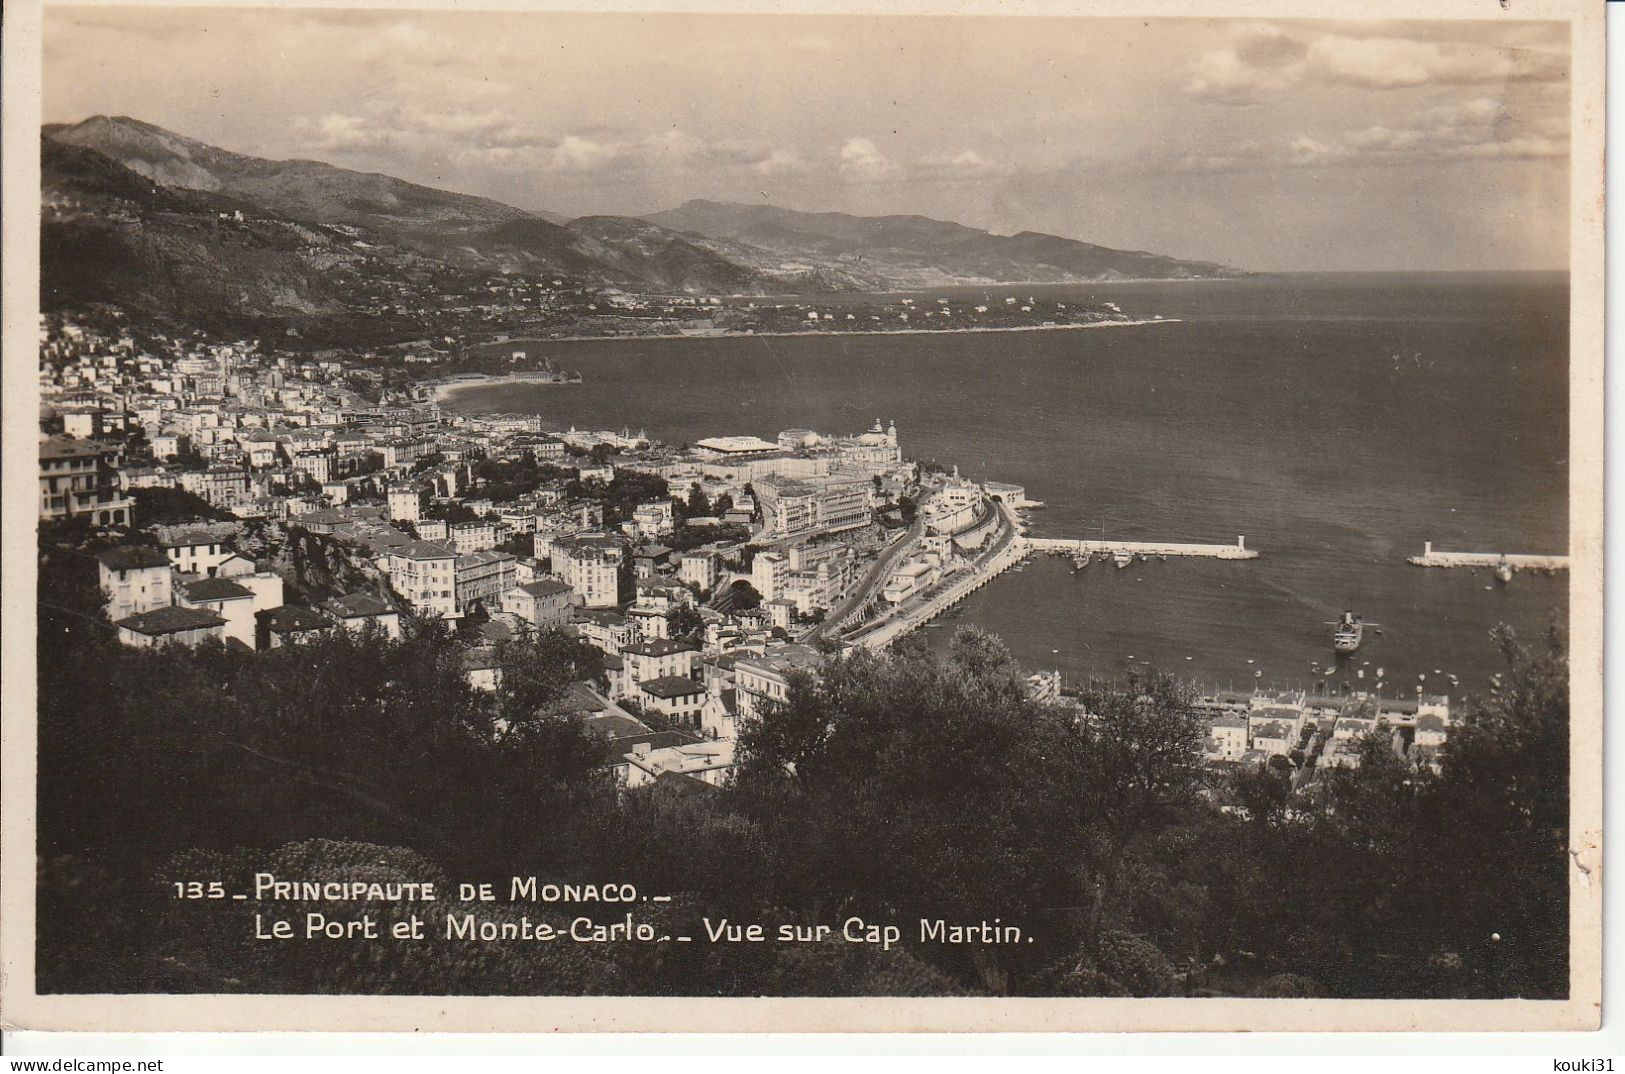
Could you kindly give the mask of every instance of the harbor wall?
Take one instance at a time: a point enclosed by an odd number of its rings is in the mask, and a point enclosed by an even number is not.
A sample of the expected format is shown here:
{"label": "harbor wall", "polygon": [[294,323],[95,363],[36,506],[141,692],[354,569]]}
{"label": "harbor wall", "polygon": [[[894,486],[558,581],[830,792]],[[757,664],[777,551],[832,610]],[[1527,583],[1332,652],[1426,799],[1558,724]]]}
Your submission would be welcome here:
{"label": "harbor wall", "polygon": [[1140,555],[1150,555],[1231,559],[1257,559],[1259,552],[1245,548],[1245,537],[1239,537],[1235,545],[1169,542],[1116,541],[1051,538],[1028,538],[1027,542],[1033,552],[1053,552],[1075,554],[1099,554],[1110,555],[1120,551]]}
{"label": "harbor wall", "polygon": [[1514,554],[1494,552],[1450,552],[1433,550],[1432,542],[1425,542],[1423,554],[1407,559],[1410,564],[1425,567],[1456,568],[1497,568],[1504,565],[1515,570],[1568,570],[1569,558],[1564,556],[1529,554]]}

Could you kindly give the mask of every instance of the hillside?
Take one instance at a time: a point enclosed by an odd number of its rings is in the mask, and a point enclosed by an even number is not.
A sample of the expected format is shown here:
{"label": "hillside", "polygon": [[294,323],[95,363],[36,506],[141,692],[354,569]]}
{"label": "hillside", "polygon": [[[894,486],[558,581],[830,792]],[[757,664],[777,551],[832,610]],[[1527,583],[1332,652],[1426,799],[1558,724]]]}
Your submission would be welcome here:
{"label": "hillside", "polygon": [[769,206],[694,200],[674,209],[647,215],[648,220],[691,235],[711,248],[737,257],[752,250],[757,271],[769,271],[772,263],[854,275],[869,284],[896,287],[935,285],[947,282],[1052,281],[1146,278],[1188,278],[1238,275],[1237,270],[1216,263],[1187,261],[1139,251],[1118,250],[1033,231],[1005,237],[959,224],[915,215],[862,217],[839,213],[806,213]]}
{"label": "hillside", "polygon": [[642,218],[600,215],[573,219],[310,160],[270,160],[231,152],[134,119],[97,116],[76,124],[47,126],[42,132],[42,297],[47,310],[109,302],[161,320],[311,330],[363,338],[436,334],[448,309],[476,319],[499,292],[503,301],[545,317],[548,295],[536,289],[544,279],[580,291],[609,287],[641,293],[749,294],[893,289],[964,283],[1233,275],[1223,266],[1118,250],[1029,231],[1011,237],[921,216],[864,217],[702,201]]}
{"label": "hillside", "polygon": [[48,310],[106,302],[169,319],[232,325],[251,318],[318,317],[341,314],[345,308],[332,273],[348,259],[329,234],[280,218],[261,218],[239,225],[232,218],[245,204],[214,192],[164,187],[95,151],[46,139],[42,141],[41,303]]}

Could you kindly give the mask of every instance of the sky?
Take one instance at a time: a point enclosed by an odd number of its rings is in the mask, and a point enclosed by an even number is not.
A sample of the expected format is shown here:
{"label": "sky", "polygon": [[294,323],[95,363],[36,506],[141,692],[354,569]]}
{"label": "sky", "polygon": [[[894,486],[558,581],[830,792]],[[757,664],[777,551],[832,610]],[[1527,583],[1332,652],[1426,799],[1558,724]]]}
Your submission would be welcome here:
{"label": "sky", "polygon": [[917,213],[1009,234],[1025,229],[1263,271],[1563,268],[1568,263],[1569,53],[1566,24],[1504,21],[1360,22],[993,16],[676,15],[59,7],[46,9],[43,119],[71,123],[96,114],[131,116],[233,151],[273,158],[306,157],[566,215],[644,214],[697,198],[864,214]]}

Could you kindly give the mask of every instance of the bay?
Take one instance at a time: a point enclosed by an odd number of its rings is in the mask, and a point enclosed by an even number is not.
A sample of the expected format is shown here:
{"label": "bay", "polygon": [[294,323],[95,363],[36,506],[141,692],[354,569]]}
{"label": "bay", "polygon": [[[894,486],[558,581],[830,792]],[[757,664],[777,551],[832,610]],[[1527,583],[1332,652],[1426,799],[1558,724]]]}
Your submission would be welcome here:
{"label": "bay", "polygon": [[[1232,542],[1241,534],[1262,558],[1246,562],[1152,560],[1120,571],[1098,564],[1075,574],[1067,561],[1041,557],[979,592],[927,634],[945,646],[955,624],[974,623],[1000,634],[1026,666],[1080,675],[1115,672],[1146,661],[1209,685],[1311,685],[1311,661],[1331,666],[1328,620],[1347,607],[1382,625],[1327,681],[1374,688],[1379,666],[1389,692],[1440,687],[1445,673],[1478,690],[1501,665],[1488,634],[1501,621],[1529,637],[1567,616],[1567,577],[1520,574],[1503,587],[1487,571],[1423,570],[1403,562],[1428,540],[1445,549],[1565,553],[1568,541],[1568,282],[1563,274],[1303,274],[1230,280],[940,289],[915,298],[961,301],[1115,302],[1132,318],[1161,315],[1178,323],[1092,329],[948,334],[603,340],[545,344],[540,351],[585,376],[584,385],[507,385],[459,393],[456,409],[537,412],[556,427],[635,428],[676,444],[725,433],[773,437],[785,427],[844,433],[895,420],[906,455],[958,466],[969,476],[1017,482],[1048,507],[1033,514],[1035,535]],[[818,298],[833,308],[865,298]]]}

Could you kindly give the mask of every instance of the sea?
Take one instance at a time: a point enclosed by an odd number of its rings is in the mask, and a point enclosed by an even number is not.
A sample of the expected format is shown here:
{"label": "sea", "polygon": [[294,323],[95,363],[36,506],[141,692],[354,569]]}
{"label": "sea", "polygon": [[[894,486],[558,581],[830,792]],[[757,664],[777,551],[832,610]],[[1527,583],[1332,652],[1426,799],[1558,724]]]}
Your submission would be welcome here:
{"label": "sea", "polygon": [[[925,631],[933,647],[946,647],[960,624],[996,632],[1029,670],[1060,670],[1071,682],[1152,665],[1208,688],[1480,693],[1505,665],[1490,635],[1503,622],[1531,642],[1567,617],[1567,576],[1520,573],[1504,586],[1488,571],[1422,569],[1405,563],[1430,540],[1438,550],[1565,554],[1568,542],[1568,283],[1566,274],[1299,274],[1219,280],[946,288],[907,296],[929,302],[1116,303],[1129,318],[1163,317],[1174,323],[1085,329],[939,334],[601,340],[531,345],[585,378],[583,385],[504,385],[461,392],[451,405],[470,412],[538,412],[554,427],[634,429],[675,444],[728,433],[772,437],[792,426],[842,434],[894,421],[906,456],[934,460],[971,477],[1015,482],[1047,506],[1031,513],[1033,535],[1229,543],[1244,535],[1257,560],[1148,560],[1123,569],[1041,555],[995,581]],[[1333,658],[1329,623],[1347,608],[1376,624],[1353,657]],[[817,297],[831,308],[877,300],[877,296]]]}

